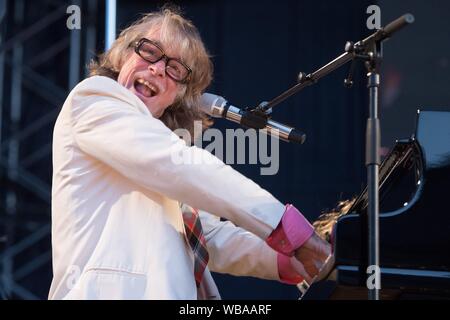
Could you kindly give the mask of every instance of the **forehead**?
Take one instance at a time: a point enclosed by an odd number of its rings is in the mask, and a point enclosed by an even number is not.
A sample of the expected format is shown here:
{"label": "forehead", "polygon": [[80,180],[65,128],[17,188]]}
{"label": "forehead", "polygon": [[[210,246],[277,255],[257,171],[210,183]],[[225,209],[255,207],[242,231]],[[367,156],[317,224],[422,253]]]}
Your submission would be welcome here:
{"label": "forehead", "polygon": [[144,37],[148,39],[156,42],[165,52],[169,56],[175,58],[181,59],[182,61],[189,62],[191,59],[188,48],[189,46],[189,42],[187,38],[183,38],[179,33],[174,30],[168,30],[167,27],[164,31],[160,26],[155,26],[149,29],[145,34]]}
{"label": "forehead", "polygon": [[175,43],[175,41],[170,41],[167,36],[164,35],[160,28],[155,28],[151,29],[146,33],[144,37],[151,40],[155,42],[164,50],[167,55],[174,57],[181,57],[181,50],[180,46]]}

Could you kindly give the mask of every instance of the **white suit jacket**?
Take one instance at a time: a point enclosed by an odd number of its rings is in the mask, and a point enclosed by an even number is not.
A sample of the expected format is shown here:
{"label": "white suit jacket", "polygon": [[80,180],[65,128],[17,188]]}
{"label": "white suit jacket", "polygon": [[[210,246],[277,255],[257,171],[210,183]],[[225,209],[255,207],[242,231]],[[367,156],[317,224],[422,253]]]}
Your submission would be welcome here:
{"label": "white suit jacket", "polygon": [[[49,294],[49,299],[177,299],[220,298],[210,272],[206,269],[201,288],[197,293],[193,269],[194,257],[185,236],[184,222],[178,202],[183,202],[199,209],[210,255],[209,269],[213,271],[278,280],[276,253],[264,241],[278,224],[284,212],[284,206],[269,193],[206,151],[194,146],[188,146],[159,120],[153,117],[141,100],[111,78],[95,76],[80,82],[68,96],[57,119],[54,130],[53,143],[52,222],[53,278]],[[172,152],[186,152],[193,156],[208,157],[207,164],[174,164]],[[217,215],[226,218],[230,222],[221,222]]]}

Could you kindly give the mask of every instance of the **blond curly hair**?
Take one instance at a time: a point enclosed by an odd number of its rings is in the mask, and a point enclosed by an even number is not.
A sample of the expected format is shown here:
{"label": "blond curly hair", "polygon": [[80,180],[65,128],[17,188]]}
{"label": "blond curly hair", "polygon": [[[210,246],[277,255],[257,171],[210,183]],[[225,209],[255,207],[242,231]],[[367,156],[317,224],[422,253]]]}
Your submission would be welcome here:
{"label": "blond curly hair", "polygon": [[201,121],[204,129],[211,125],[212,121],[207,115],[200,111],[199,106],[201,95],[212,81],[213,67],[210,57],[202,41],[198,31],[191,21],[183,17],[177,7],[164,7],[159,11],[145,14],[139,19],[122,31],[109,50],[99,55],[96,60],[91,61],[88,67],[90,76],[97,75],[106,76],[116,80],[127,56],[133,53],[133,44],[152,30],[159,29],[161,42],[163,46],[179,53],[181,60],[187,64],[192,70],[189,81],[182,86],[174,103],[166,109],[160,119],[167,126],[173,130],[181,128],[186,129],[193,135],[194,121]]}

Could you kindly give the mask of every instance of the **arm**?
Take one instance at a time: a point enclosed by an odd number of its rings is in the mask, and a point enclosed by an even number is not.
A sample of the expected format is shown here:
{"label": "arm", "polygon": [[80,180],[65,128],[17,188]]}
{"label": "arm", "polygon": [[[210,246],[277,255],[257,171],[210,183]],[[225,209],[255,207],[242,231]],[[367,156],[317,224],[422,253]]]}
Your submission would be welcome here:
{"label": "arm", "polygon": [[229,221],[222,221],[217,217],[201,210],[199,213],[210,258],[208,266],[212,271],[220,273],[226,273],[238,276],[251,276],[264,279],[280,281],[287,284],[296,284],[302,282],[303,278],[300,272],[304,274],[304,270],[301,264],[293,258],[278,253],[269,247],[264,241],[252,234],[236,226]]}
{"label": "arm", "polygon": [[210,259],[208,265],[211,271],[231,274],[237,276],[251,276],[271,280],[279,280],[277,261],[277,253],[272,249],[262,240],[253,234],[241,228],[236,226],[231,221],[222,221],[217,217],[210,214],[204,211],[198,211],[201,221]]}
{"label": "arm", "polygon": [[[136,96],[113,80],[105,77],[92,77],[80,83],[72,92],[65,107],[69,109],[73,137],[80,150],[90,156],[102,162],[141,187],[209,212],[214,212],[264,240],[271,236],[268,243],[275,250],[292,256],[294,251],[312,238],[308,223],[303,230],[307,233],[291,239],[297,239],[286,247],[288,233],[281,237],[279,230],[286,227],[281,221],[286,208],[268,192],[203,149],[188,146],[159,120],[152,117],[146,107]],[[173,161],[180,155],[184,155],[191,159],[203,159],[201,164],[177,162]],[[300,225],[307,222],[298,211]],[[298,229],[295,225],[290,229]]]}
{"label": "arm", "polygon": [[[284,212],[284,206],[269,193],[206,151],[195,147],[189,147],[159,120],[142,112],[142,102],[130,92],[112,80],[104,77],[94,77],[86,80],[79,85],[73,95],[71,113],[74,139],[82,151],[106,164],[141,187],[160,193],[170,198],[178,200],[197,208],[216,213],[262,238],[266,239],[279,222]],[[178,154],[186,154],[193,159],[197,158],[207,160],[200,164],[174,163],[173,157]]]}

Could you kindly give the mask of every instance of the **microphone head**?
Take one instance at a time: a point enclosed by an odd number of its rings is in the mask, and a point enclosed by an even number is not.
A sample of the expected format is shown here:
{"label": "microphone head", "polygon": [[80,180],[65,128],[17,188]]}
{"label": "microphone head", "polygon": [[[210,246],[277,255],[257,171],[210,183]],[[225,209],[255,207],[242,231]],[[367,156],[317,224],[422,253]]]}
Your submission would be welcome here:
{"label": "microphone head", "polygon": [[200,110],[213,117],[218,117],[218,118],[222,117],[225,109],[225,106],[227,102],[223,97],[214,94],[208,93],[203,93],[200,102]]}

